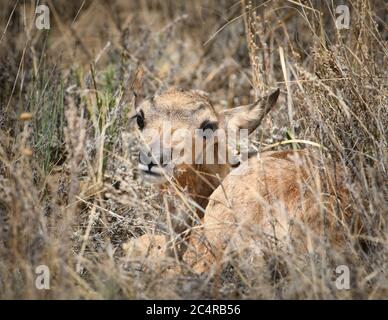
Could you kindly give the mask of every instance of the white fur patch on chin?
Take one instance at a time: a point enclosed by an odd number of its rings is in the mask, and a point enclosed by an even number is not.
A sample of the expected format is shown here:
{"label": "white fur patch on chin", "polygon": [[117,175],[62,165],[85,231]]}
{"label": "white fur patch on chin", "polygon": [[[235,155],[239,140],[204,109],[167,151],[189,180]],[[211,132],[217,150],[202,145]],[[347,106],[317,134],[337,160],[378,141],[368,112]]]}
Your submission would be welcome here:
{"label": "white fur patch on chin", "polygon": [[156,185],[160,185],[165,183],[169,180],[163,175],[157,176],[149,174],[146,172],[142,171],[141,174],[142,180],[148,184]]}
{"label": "white fur patch on chin", "polygon": [[144,164],[139,164],[138,167],[139,170],[143,181],[149,184],[158,185],[163,184],[167,182],[169,177],[172,176],[172,166],[167,166],[167,168],[163,169],[156,167],[157,166],[152,167],[151,171],[148,170],[148,166],[142,165]]}

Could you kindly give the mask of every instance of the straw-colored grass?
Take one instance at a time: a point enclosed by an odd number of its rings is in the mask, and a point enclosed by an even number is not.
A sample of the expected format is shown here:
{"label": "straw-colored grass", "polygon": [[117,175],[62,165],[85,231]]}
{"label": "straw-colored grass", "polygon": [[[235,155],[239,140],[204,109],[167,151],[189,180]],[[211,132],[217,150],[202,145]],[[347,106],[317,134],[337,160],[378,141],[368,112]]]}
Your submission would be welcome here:
{"label": "straw-colored grass", "polygon": [[[0,297],[30,299],[205,298],[388,299],[388,181],[387,177],[388,97],[388,6],[384,1],[368,0],[345,1],[350,8],[351,28],[339,30],[335,26],[335,1],[168,1],[162,0],[126,1],[59,1],[49,1],[51,29],[47,31],[34,28],[34,7],[27,1],[3,1],[0,17]],[[158,199],[158,189],[144,185],[138,176],[137,165],[138,149],[141,142],[130,119],[133,114],[135,78],[140,66],[144,72],[141,96],[147,96],[172,86],[208,91],[214,104],[222,108],[246,104],[268,89],[280,87],[282,94],[277,107],[252,136],[252,146],[260,151],[307,147],[319,150],[329,166],[338,165],[346,172],[346,185],[351,195],[351,212],[362,220],[364,227],[362,236],[348,230],[344,252],[337,252],[326,243],[303,257],[283,248],[273,248],[260,260],[255,246],[229,248],[221,271],[198,275],[185,266],[177,273],[168,268],[175,263],[164,257],[124,251],[123,244],[145,233],[160,235],[169,233],[167,207]],[[350,271],[350,290],[338,290],[335,284],[336,267],[347,265]],[[35,268],[46,264],[50,271],[50,290],[37,290]],[[176,205],[187,211],[192,202],[178,197]]]}

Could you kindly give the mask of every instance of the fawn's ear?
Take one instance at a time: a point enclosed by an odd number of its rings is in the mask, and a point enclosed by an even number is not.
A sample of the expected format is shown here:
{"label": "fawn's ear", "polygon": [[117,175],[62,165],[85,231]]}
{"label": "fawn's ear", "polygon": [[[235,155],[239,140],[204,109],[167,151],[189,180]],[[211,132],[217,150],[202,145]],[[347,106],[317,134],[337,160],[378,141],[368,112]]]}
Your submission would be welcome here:
{"label": "fawn's ear", "polygon": [[248,129],[249,134],[255,130],[260,124],[264,117],[272,108],[276,103],[280,92],[279,88],[268,95],[261,98],[253,104],[232,108],[221,112],[221,116],[225,122],[225,126],[234,130],[244,129]]}

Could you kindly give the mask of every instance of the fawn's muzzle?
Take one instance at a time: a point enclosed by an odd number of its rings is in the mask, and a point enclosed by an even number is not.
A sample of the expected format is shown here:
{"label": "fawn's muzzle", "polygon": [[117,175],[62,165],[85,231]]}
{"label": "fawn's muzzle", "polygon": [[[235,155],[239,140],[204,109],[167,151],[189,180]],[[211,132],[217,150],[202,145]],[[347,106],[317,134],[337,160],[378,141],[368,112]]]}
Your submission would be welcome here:
{"label": "fawn's muzzle", "polygon": [[[170,154],[172,153],[167,150],[163,150],[162,152],[153,152],[145,150],[141,150],[139,153],[139,164],[138,166],[145,180],[151,180],[148,178],[152,177],[157,178],[161,178],[161,179],[165,178],[168,171],[169,164],[171,163],[171,157]],[[154,178],[151,182],[157,182]]]}

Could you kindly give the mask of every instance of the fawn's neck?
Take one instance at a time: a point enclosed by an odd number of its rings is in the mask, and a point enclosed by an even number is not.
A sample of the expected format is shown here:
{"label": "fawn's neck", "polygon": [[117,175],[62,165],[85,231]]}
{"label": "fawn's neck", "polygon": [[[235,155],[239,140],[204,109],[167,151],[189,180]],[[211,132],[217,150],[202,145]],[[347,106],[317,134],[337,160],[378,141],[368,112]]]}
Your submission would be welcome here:
{"label": "fawn's neck", "polygon": [[230,171],[230,166],[226,164],[212,164],[210,165],[204,164],[200,165],[188,166],[183,168],[177,178],[178,183],[188,194],[194,201],[204,209],[205,209],[208,203],[209,197],[213,192],[220,184],[225,177]]}

